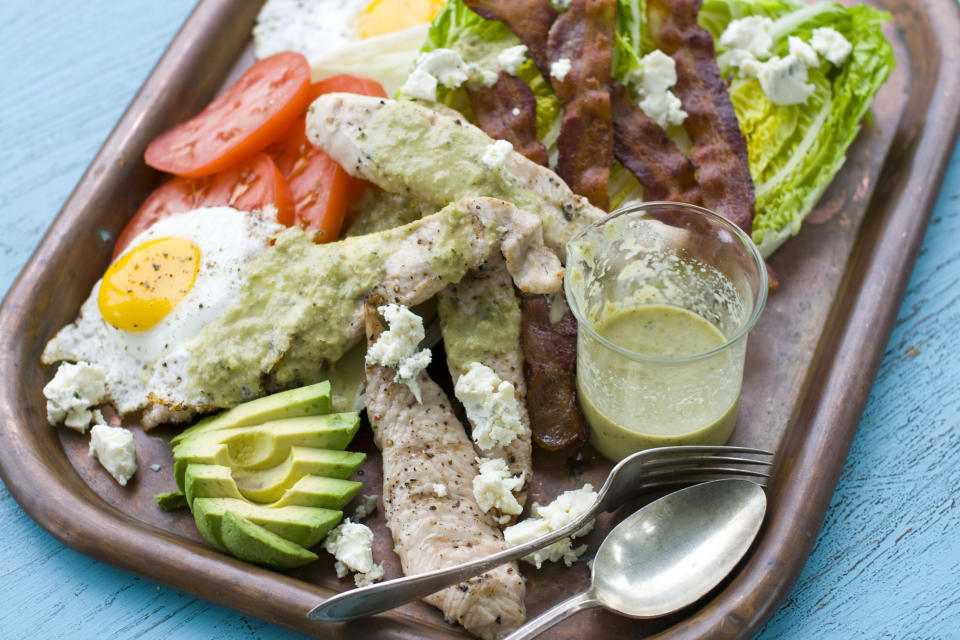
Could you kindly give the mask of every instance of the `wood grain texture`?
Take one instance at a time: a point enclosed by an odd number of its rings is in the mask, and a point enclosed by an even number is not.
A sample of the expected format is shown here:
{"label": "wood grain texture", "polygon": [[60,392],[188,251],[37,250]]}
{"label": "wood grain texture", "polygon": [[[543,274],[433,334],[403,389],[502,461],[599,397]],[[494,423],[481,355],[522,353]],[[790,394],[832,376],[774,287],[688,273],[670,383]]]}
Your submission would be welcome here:
{"label": "wood grain texture", "polygon": [[[929,462],[956,450],[956,389],[948,384],[956,372],[956,349],[949,337],[960,309],[950,286],[960,274],[953,246],[960,235],[956,222],[960,176],[953,169],[937,211],[952,187],[953,201],[942,218],[953,221],[937,237],[948,254],[932,263],[932,274],[947,274],[947,282],[919,297],[917,309],[904,306],[917,321],[946,315],[945,322],[927,322],[930,347],[906,340],[920,355],[903,358],[894,337],[843,480],[850,476],[850,466],[864,461],[852,489],[859,498],[845,502],[842,483],[821,540],[830,540],[833,527],[840,527],[836,545],[822,561],[822,569],[809,575],[825,545],[821,542],[792,598],[763,634],[775,637],[951,637],[943,612],[956,614],[957,591],[949,577],[957,575],[957,548],[947,533],[959,521],[951,503],[919,502],[914,494],[938,468]],[[44,2],[5,4],[0,10],[0,35],[5,35],[3,87],[15,87],[0,98],[5,155],[0,190],[3,218],[16,233],[5,234],[0,269],[6,288],[125,105],[190,8],[187,3],[108,3],[88,3],[86,20],[76,7]],[[32,523],[5,491],[0,494],[0,531],[8,542],[0,552],[0,601],[8,605],[0,615],[0,637],[287,637],[287,633],[130,576],[67,549]],[[919,362],[926,353],[933,363],[925,385],[914,369],[888,375],[887,371]],[[921,593],[914,606],[932,616],[926,618],[892,605],[902,593]],[[889,397],[902,399],[907,389],[919,394],[911,400],[894,401],[870,424],[873,407]],[[875,446],[861,449],[864,432],[887,434]],[[912,440],[919,474],[901,448]],[[887,501],[876,502],[879,486],[891,489]],[[947,477],[947,495],[957,490],[957,476]],[[931,422],[931,403],[940,408],[941,422]],[[934,523],[929,529],[920,526],[926,513]],[[906,466],[913,475],[893,475]],[[937,229],[936,215],[926,244]]]}

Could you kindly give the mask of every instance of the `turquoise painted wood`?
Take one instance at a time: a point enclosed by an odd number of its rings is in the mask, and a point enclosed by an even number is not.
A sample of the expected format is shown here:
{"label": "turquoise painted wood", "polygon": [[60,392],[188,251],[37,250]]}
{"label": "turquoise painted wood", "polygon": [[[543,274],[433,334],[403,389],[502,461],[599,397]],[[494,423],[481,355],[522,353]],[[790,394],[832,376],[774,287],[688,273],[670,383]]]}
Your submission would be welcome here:
{"label": "turquoise painted wood", "polygon": [[[808,638],[839,640],[887,638],[960,639],[960,510],[956,502],[960,488],[960,366],[956,337],[960,315],[960,154],[957,148],[880,372],[815,550],[791,595],[762,632],[761,640]],[[192,7],[192,0],[62,2],[58,0],[5,0],[0,3],[0,161],[0,290],[5,292],[107,134]],[[36,525],[0,485],[0,638],[93,638],[167,640],[194,638],[288,638],[286,631],[125,573],[69,550]]]}

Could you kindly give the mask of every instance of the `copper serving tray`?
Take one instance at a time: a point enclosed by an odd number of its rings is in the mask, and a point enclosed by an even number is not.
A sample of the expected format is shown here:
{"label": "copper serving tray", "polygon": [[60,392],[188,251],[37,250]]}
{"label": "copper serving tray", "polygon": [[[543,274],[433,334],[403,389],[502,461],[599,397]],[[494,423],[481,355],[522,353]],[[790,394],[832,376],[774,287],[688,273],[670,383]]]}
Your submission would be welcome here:
{"label": "copper serving tray", "polygon": [[[636,622],[593,609],[556,626],[548,637],[617,638],[655,634],[658,639],[743,638],[756,633],[790,591],[815,540],[856,429],[917,254],[960,125],[960,10],[955,0],[876,1],[895,16],[886,33],[895,46],[899,66],[876,99],[873,115],[848,153],[848,161],[802,229],[771,260],[782,282],[750,340],[740,419],[732,442],[776,450],[767,520],[756,545],[734,576],[697,604],[670,618]],[[246,564],[212,550],[198,536],[189,513],[163,513],[151,496],[174,488],[168,429],[145,433],[134,425],[141,469],[128,488],[120,488],[86,454],[86,437],[47,425],[41,389],[52,373],[38,363],[45,342],[73,317],[109,262],[113,239],[161,176],[140,161],[149,139],[195,113],[251,62],[249,33],[261,3],[248,0],[204,0],[199,3],[102,148],[5,299],[0,316],[0,370],[6,372],[0,390],[0,472],[12,495],[41,526],[72,548],[155,581],[301,632],[329,638],[448,638],[465,636],[461,629],[445,624],[437,611],[419,603],[358,622],[326,626],[308,621],[305,613],[324,598],[351,585],[336,578],[326,559],[284,575]],[[602,483],[610,464],[588,454],[581,460],[537,451],[531,500],[543,500],[588,481]],[[582,563],[572,568],[523,569],[528,578],[527,612],[532,616],[586,585],[589,573]],[[367,432],[353,444],[372,454],[361,472],[365,493],[380,493],[379,458]],[[381,515],[369,521],[377,535],[376,557],[386,560],[388,578],[400,573]],[[593,550],[621,513],[602,519],[587,541]]]}

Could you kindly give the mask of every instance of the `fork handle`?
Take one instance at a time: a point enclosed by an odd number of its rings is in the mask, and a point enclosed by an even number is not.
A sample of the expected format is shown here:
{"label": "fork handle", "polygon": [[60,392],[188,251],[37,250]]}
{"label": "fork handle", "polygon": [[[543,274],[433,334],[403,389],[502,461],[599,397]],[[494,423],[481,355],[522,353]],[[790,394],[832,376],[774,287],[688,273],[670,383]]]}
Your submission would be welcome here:
{"label": "fork handle", "polygon": [[538,635],[559,622],[580,611],[599,605],[599,601],[595,599],[592,589],[573,596],[563,601],[522,626],[502,640],[528,640]]}
{"label": "fork handle", "polygon": [[380,613],[397,607],[408,602],[425,597],[444,588],[485,572],[498,566],[530,554],[574,533],[595,516],[600,504],[598,500],[591,508],[563,527],[525,543],[476,560],[429,572],[400,578],[348,591],[330,598],[312,609],[307,615],[308,619],[325,622],[342,622]]}

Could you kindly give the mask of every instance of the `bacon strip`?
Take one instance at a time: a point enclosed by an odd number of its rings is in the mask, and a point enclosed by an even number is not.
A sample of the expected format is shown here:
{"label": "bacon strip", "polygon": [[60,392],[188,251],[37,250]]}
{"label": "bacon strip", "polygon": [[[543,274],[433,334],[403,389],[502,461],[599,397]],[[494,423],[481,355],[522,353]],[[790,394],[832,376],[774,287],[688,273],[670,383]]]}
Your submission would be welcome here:
{"label": "bacon strip", "polygon": [[524,370],[527,386],[527,403],[533,440],[540,447],[549,450],[558,450],[572,445],[585,443],[589,436],[589,427],[575,400],[575,378],[577,335],[577,323],[569,309],[556,324],[550,322],[550,299],[542,295],[522,295],[522,325],[521,340],[525,359]]}
{"label": "bacon strip", "polygon": [[530,86],[520,78],[501,71],[495,85],[489,89],[468,90],[471,105],[480,128],[492,138],[505,140],[511,142],[515,150],[534,162],[546,166],[548,162],[547,148],[536,137],[536,99]]}
{"label": "bacon strip", "polygon": [[737,121],[735,112],[717,65],[712,35],[696,23],[702,0],[649,0],[647,6],[649,28],[655,44],[675,60],[678,82],[672,90],[678,95],[688,116],[683,124],[692,142],[690,157],[696,168],[704,205],[725,215],[750,234],[754,215],[754,189],[749,169],[746,141]]}
{"label": "bacon strip", "polygon": [[571,68],[562,80],[551,77],[552,86],[565,108],[557,147],[559,151],[557,172],[574,191],[588,198],[592,204],[605,210],[609,208],[607,187],[613,163],[613,132],[610,90],[613,46],[617,4],[615,0],[573,0],[568,11],[557,18],[549,32],[547,50],[551,64],[567,60]]}
{"label": "bacon strip", "polygon": [[548,32],[559,15],[549,0],[464,0],[464,4],[484,18],[504,22],[528,49],[529,54],[545,78],[549,79],[550,72],[547,51]]}
{"label": "bacon strip", "polygon": [[684,156],[659,125],[645,114],[634,101],[620,82],[613,81],[611,94],[614,131],[614,155],[638,180],[644,188],[644,198],[649,201],[658,200],[674,201],[701,204],[701,194],[693,164]]}
{"label": "bacon strip", "polygon": [[[620,83],[613,81],[611,88],[614,152],[615,157],[635,176],[644,188],[645,196],[648,200],[669,200],[701,204],[702,200],[693,165],[679,150],[662,129],[629,99]],[[558,17],[548,1],[526,0],[518,3],[510,0],[465,0],[466,4],[483,17],[504,21],[519,39],[526,44],[544,77],[550,82],[549,64],[543,64],[536,52],[547,50],[546,38],[552,21]]]}

